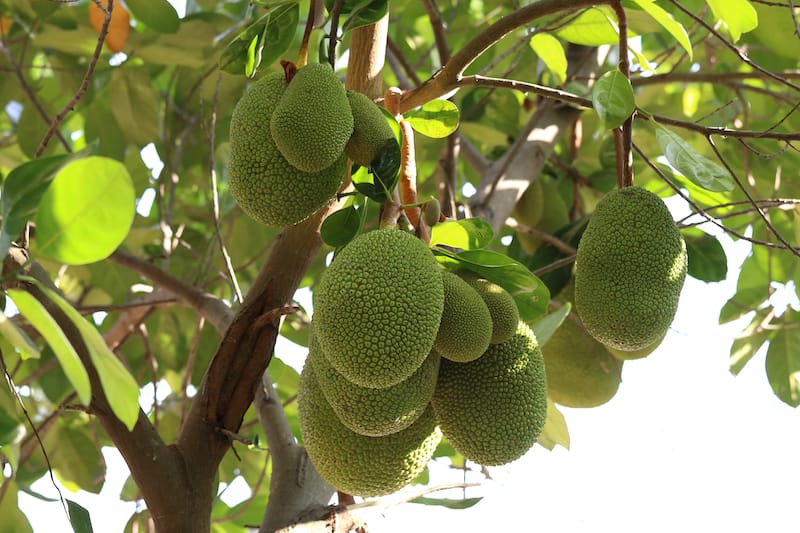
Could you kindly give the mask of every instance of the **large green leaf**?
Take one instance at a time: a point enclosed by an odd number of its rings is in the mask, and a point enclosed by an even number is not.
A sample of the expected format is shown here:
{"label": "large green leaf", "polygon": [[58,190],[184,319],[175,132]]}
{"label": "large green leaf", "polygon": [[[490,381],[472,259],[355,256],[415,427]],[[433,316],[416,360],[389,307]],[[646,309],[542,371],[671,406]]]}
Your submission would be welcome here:
{"label": "large green leaf", "polygon": [[270,8],[268,12],[251,24],[231,41],[223,52],[219,63],[221,70],[233,74],[242,74],[252,77],[261,65],[268,66],[282,56],[289,47],[294,37],[299,17],[299,5],[295,2],[282,2]]}
{"label": "large green leaf", "polygon": [[785,327],[777,331],[770,341],[765,363],[768,380],[775,394],[784,402],[793,407],[800,406],[800,348],[800,330],[797,326],[800,322],[800,313],[789,309],[782,318],[782,322]]}
{"label": "large green leaf", "polygon": [[465,250],[472,250],[482,248],[488,245],[493,238],[493,231],[490,225],[480,218],[470,218],[461,220],[449,221],[437,224],[432,227],[431,234],[430,246],[434,246],[438,244]]}
{"label": "large green leaf", "polygon": [[529,44],[536,55],[543,61],[545,65],[553,74],[558,84],[562,84],[566,80],[567,58],[563,47],[561,43],[558,39],[547,33],[536,33],[530,39]]}
{"label": "large green leaf", "polygon": [[725,22],[734,42],[739,40],[742,33],[748,32],[754,29],[758,26],[758,19],[757,12],[748,0],[707,0],[715,17]]}
{"label": "large green leaf", "polygon": [[10,289],[6,291],[21,313],[37,330],[48,343],[56,356],[65,374],[74,387],[82,404],[88,405],[91,398],[91,389],[88,374],[75,350],[60,327],[40,302],[27,292],[17,289]]}
{"label": "large green leaf", "polygon": [[351,205],[338,210],[331,214],[324,220],[320,230],[320,235],[324,243],[335,248],[343,246],[351,241],[356,235],[361,225],[361,216],[358,209],[355,206]]}
{"label": "large green leaf", "polygon": [[617,21],[610,8],[603,6],[588,8],[556,32],[559,37],[571,43],[589,46],[597,46],[605,44],[617,44],[619,37]]}
{"label": "large green leaf", "polygon": [[676,40],[686,52],[690,61],[692,60],[692,46],[688,35],[684,27],[678,22],[667,12],[652,0],[633,0],[633,2],[650,15],[654,19],[676,39]]}
{"label": "large green leaf", "polygon": [[409,122],[414,130],[428,137],[435,138],[443,138],[448,136],[454,132],[457,128],[459,123],[459,111],[456,105],[452,102],[448,100],[439,99],[427,102],[417,109],[413,109],[404,115],[405,119]]}
{"label": "large green leaf", "polygon": [[656,124],[656,134],[658,142],[669,163],[696,185],[714,192],[731,191],[735,188],[733,180],[726,170],[714,162],[704,157],[697,152],[685,141],[675,133],[663,126]]}
{"label": "large green leaf", "polygon": [[135,194],[128,171],[122,163],[109,158],[95,156],[73,161],[62,168],[42,197],[36,216],[36,233],[37,251],[65,264],[85,264],[101,260],[109,255],[122,243],[132,224],[135,211]]}
{"label": "large green leaf", "polygon": [[606,73],[598,79],[592,88],[592,99],[594,108],[601,122],[606,129],[613,129],[619,126],[630,117],[635,108],[633,89],[628,78],[620,70],[615,69]]}
{"label": "large green leaf", "polygon": [[727,257],[724,249],[716,237],[707,234],[695,228],[682,231],[686,244],[688,259],[688,273],[693,277],[702,281],[715,282],[724,280],[727,275]]}
{"label": "large green leaf", "polygon": [[166,33],[173,33],[178,30],[180,23],[179,17],[175,9],[169,1],[165,0],[126,0],[126,4],[135,18],[142,22],[149,27],[159,32]]}

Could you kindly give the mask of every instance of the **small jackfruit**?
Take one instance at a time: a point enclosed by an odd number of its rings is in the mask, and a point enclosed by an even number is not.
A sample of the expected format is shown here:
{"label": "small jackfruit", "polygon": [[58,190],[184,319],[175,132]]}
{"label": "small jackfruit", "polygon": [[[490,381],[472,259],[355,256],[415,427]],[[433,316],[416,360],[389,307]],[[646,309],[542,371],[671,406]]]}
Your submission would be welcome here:
{"label": "small jackfruit", "polygon": [[488,307],[492,321],[492,334],[490,344],[498,344],[508,340],[515,334],[519,318],[518,308],[511,294],[499,285],[481,277],[471,271],[463,270],[457,272],[481,297]]}
{"label": "small jackfruit", "polygon": [[608,346],[605,347],[614,357],[622,361],[640,359],[649,355],[659,347],[667,333],[666,330],[663,335],[652,344],[638,350],[628,351],[621,350]]}
{"label": "small jackfruit", "polygon": [[479,358],[488,348],[492,334],[492,322],[488,307],[481,297],[470,285],[457,275],[449,271],[441,270],[444,293],[444,306],[438,331],[434,344],[436,351],[444,358],[457,362],[467,362]]}
{"label": "small jackfruit", "polygon": [[363,94],[355,91],[347,91],[347,96],[353,116],[353,132],[345,147],[345,151],[350,159],[361,166],[369,168],[381,150],[388,145],[397,144],[396,138],[383,113],[377,105],[370,98]]}
{"label": "small jackfruit", "polygon": [[617,393],[621,380],[622,362],[613,357],[604,346],[589,335],[582,327],[568,316],[542,348],[547,378],[548,395],[555,402],[568,407],[579,408],[595,407],[606,403]]}
{"label": "small jackfruit", "polygon": [[291,165],[305,172],[317,172],[327,168],[339,160],[344,151],[345,145],[353,132],[353,117],[344,88],[328,64],[308,64],[298,69],[276,106],[270,120],[270,128],[273,140],[282,154]]}
{"label": "small jackfruit", "polygon": [[333,197],[341,184],[346,166],[346,158],[343,154],[329,167],[314,173],[303,172],[289,164],[277,148],[271,136],[269,125],[274,108],[287,87],[283,73],[270,73],[254,83],[238,102],[233,111],[230,126],[230,145],[229,182],[231,194],[243,211],[257,221],[270,226],[284,226],[298,223],[310,216]]}
{"label": "small jackfruit", "polygon": [[543,429],[547,415],[547,386],[543,357],[533,331],[521,321],[515,335],[505,343],[490,346],[482,357],[467,363],[455,363],[443,359],[432,403],[436,418],[445,437],[459,453],[468,459],[482,465],[501,465],[517,459],[533,446]]}
{"label": "small jackfruit", "polygon": [[432,397],[438,373],[440,356],[433,350],[419,367],[410,377],[391,387],[380,389],[362,387],[348,381],[330,365],[312,334],[309,349],[308,359],[315,372],[319,385],[331,407],[342,423],[352,431],[367,436],[383,436],[401,431],[413,423],[426,409]]}
{"label": "small jackfruit", "polygon": [[444,303],[441,269],[427,245],[407,232],[394,229],[379,229],[359,235],[341,250],[323,274],[314,295],[314,330],[321,349],[333,367],[348,380],[363,387],[384,388],[394,385],[407,378],[416,371],[431,351],[438,329]]}
{"label": "small jackfruit", "polygon": [[635,351],[651,345],[663,336],[673,320],[687,271],[687,259],[685,243],[664,202],[655,194],[640,187],[627,187],[607,193],[598,204],[579,243],[575,269],[575,306],[586,329],[595,339],[608,346],[625,351]]}
{"label": "small jackfruit", "polygon": [[[546,233],[552,233],[569,223],[569,209],[561,194],[555,181],[545,181],[538,179],[531,183],[517,203],[512,213],[518,222],[532,228],[540,230]],[[530,255],[534,253],[542,242],[540,238],[528,233],[517,231],[517,238],[523,250]]]}
{"label": "small jackfruit", "polygon": [[316,378],[313,366],[306,363],[301,373],[298,388],[298,413],[302,439],[310,460],[321,477],[337,489],[353,495],[366,497],[386,495],[396,491],[411,482],[423,471],[441,439],[442,435],[436,424],[430,405],[416,421],[404,430],[383,437],[370,437],[355,433],[342,424],[326,400]]}

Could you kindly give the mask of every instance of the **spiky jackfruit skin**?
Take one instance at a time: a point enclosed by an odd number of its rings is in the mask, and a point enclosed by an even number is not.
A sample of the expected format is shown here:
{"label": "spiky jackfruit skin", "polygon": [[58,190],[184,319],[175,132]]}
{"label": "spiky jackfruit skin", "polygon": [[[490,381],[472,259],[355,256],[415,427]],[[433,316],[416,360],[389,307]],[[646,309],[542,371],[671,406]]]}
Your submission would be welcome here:
{"label": "spiky jackfruit skin", "polygon": [[474,289],[465,281],[453,272],[442,270],[442,279],[444,291],[444,305],[438,332],[434,344],[434,348],[443,358],[462,363],[474,360],[481,356],[488,348],[492,334],[492,321],[487,305]]}
{"label": "spiky jackfruit skin", "polygon": [[436,424],[430,405],[415,422],[402,431],[381,437],[370,437],[355,433],[342,424],[326,400],[318,382],[312,365],[306,364],[301,373],[298,388],[298,412],[302,439],[310,460],[320,475],[335,488],[350,494],[366,497],[386,495],[396,491],[409,483],[419,475],[427,464],[441,439],[441,433]]}
{"label": "spiky jackfruit skin", "polygon": [[378,389],[364,387],[351,383],[333,368],[319,348],[314,336],[312,335],[309,350],[308,360],[313,368],[319,384],[329,404],[341,422],[350,430],[365,436],[384,436],[403,430],[417,420],[428,406],[432,397],[440,363],[440,356],[433,350],[420,366],[410,377],[391,387]]}
{"label": "spiky jackfruit skin", "polygon": [[386,388],[405,380],[416,371],[430,352],[439,327],[444,301],[441,269],[427,245],[409,233],[394,229],[379,229],[359,235],[339,252],[321,278],[314,296],[314,330],[321,349],[333,367],[348,380],[363,387]]}
{"label": "spiky jackfruit skin", "polygon": [[436,418],[445,437],[459,453],[469,460],[488,466],[505,464],[517,459],[533,446],[543,429],[547,415],[547,385],[542,353],[532,330],[521,321],[515,335],[505,343],[490,346],[484,355],[472,362],[458,363],[442,360],[432,404]]}
{"label": "spiky jackfruit skin", "polygon": [[369,168],[381,149],[388,145],[397,143],[395,136],[379,107],[370,98],[363,94],[355,91],[347,91],[347,96],[353,116],[353,133],[345,146],[345,150],[349,158],[359,165]]}
{"label": "spiky jackfruit skin", "polygon": [[627,187],[608,193],[598,204],[579,243],[575,269],[575,302],[577,311],[588,332],[601,343],[620,350],[633,351],[649,346],[664,334],[673,320],[687,270],[687,258],[685,244],[665,204],[657,195],[640,187]]}
{"label": "spiky jackfruit skin", "polygon": [[254,83],[238,102],[233,111],[230,127],[230,144],[229,183],[231,194],[243,211],[259,222],[269,226],[281,227],[298,223],[307,218],[333,197],[341,184],[346,166],[346,158],[343,154],[330,166],[319,172],[309,173],[301,171],[289,164],[281,154],[271,137],[269,125],[271,115],[287,85],[283,73],[270,73]]}
{"label": "spiky jackfruit skin", "polygon": [[622,362],[613,357],[604,346],[593,338],[571,318],[567,317],[561,325],[542,348],[547,378],[548,395],[555,402],[568,407],[585,408],[595,407],[607,403],[617,393],[621,380]]}
{"label": "spiky jackfruit skin", "polygon": [[508,340],[515,334],[519,318],[519,310],[511,294],[499,285],[481,277],[470,271],[463,270],[456,273],[463,279],[476,291],[486,304],[489,310],[492,322],[492,335],[489,344],[498,344]]}
{"label": "spiky jackfruit skin", "polygon": [[629,360],[641,359],[646,357],[655,351],[660,345],[666,335],[667,331],[665,331],[663,335],[653,343],[643,348],[632,351],[627,351],[621,350],[608,346],[606,348],[612,356],[622,361]]}
{"label": "spiky jackfruit skin", "polygon": [[309,64],[297,70],[275,108],[270,120],[270,128],[272,137],[281,153],[291,165],[305,172],[317,172],[327,168],[339,160],[344,151],[345,145],[353,132],[353,117],[344,88],[328,64]]}

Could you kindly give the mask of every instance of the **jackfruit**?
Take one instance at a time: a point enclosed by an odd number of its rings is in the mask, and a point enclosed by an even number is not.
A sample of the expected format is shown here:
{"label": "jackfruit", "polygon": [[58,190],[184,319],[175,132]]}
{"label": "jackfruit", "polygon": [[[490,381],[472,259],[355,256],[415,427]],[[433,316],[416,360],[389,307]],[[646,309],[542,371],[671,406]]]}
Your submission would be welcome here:
{"label": "jackfruit", "polygon": [[305,172],[317,172],[327,168],[339,160],[343,153],[345,145],[353,132],[353,117],[344,88],[328,64],[308,64],[298,69],[276,106],[270,120],[270,128],[272,137],[281,153],[291,165]]}
{"label": "jackfruit", "polygon": [[363,94],[355,91],[347,91],[347,96],[353,117],[353,130],[352,135],[345,146],[345,150],[349,158],[356,163],[364,167],[370,168],[372,163],[384,147],[397,144],[396,138],[383,113],[378,106],[370,98]]}
{"label": "jackfruit", "polygon": [[533,446],[543,429],[547,415],[547,387],[543,356],[533,332],[524,322],[520,322],[515,335],[505,343],[490,346],[483,356],[469,363],[456,363],[443,359],[432,403],[435,415],[443,434],[453,447],[466,458],[482,465],[501,465],[517,459]]}
{"label": "jackfruit", "polygon": [[640,349],[632,351],[628,351],[620,350],[606,345],[607,350],[616,358],[622,361],[640,359],[649,355],[659,347],[666,335],[667,331],[665,331],[663,335],[652,344]]}
{"label": "jackfruit", "polygon": [[515,334],[519,318],[518,308],[511,294],[499,285],[481,277],[471,271],[463,270],[456,273],[463,279],[479,294],[486,304],[490,312],[492,323],[492,334],[490,344],[498,344],[508,340]]}
{"label": "jackfruit", "polygon": [[415,421],[426,409],[432,397],[440,363],[440,356],[433,350],[420,366],[410,377],[391,387],[383,389],[366,388],[351,383],[334,369],[320,350],[315,338],[312,333],[308,358],[313,368],[319,384],[329,404],[341,422],[352,431],[367,436],[383,436],[403,430]]}
{"label": "jackfruit", "polygon": [[426,244],[409,233],[394,229],[379,229],[359,235],[341,250],[324,273],[314,294],[314,331],[322,351],[332,366],[348,380],[363,387],[384,388],[394,385],[407,378],[416,371],[431,351],[438,329],[444,303],[444,294],[440,267]]}
{"label": "jackfruit", "polygon": [[[537,179],[531,183],[517,203],[512,213],[517,221],[531,228],[537,229],[546,233],[552,233],[569,223],[569,208],[560,193],[556,182]],[[520,230],[517,234],[517,238],[522,248],[527,254],[532,255],[542,242],[540,238]]]}
{"label": "jackfruit", "polygon": [[434,348],[443,358],[462,363],[474,360],[481,356],[489,346],[492,334],[492,322],[490,313],[486,304],[480,296],[470,285],[457,275],[449,271],[441,270],[444,292],[444,305],[439,328],[434,344]]}
{"label": "jackfruit", "polygon": [[593,338],[575,321],[568,316],[542,348],[547,379],[548,396],[555,402],[568,407],[579,408],[595,407],[606,403],[617,393],[621,380],[622,362],[613,357],[604,346]]}
{"label": "jackfruit", "polygon": [[601,343],[620,350],[633,351],[647,347],[663,336],[673,320],[687,271],[687,258],[685,244],[664,202],[656,195],[640,187],[627,187],[607,193],[598,204],[579,243],[575,268],[575,303],[577,311],[587,331]]}
{"label": "jackfruit", "polygon": [[396,491],[414,480],[424,469],[441,439],[442,435],[436,424],[430,405],[416,421],[404,430],[383,437],[371,437],[357,434],[342,424],[326,400],[316,378],[313,366],[306,363],[301,373],[298,388],[298,412],[302,439],[310,460],[320,475],[335,488],[350,494],[366,497],[386,495]]}
{"label": "jackfruit", "polygon": [[270,73],[254,83],[238,102],[233,111],[230,127],[230,142],[229,183],[231,194],[243,210],[254,219],[268,226],[284,226],[298,223],[310,216],[334,196],[342,182],[346,166],[346,158],[343,153],[332,165],[319,172],[311,173],[302,172],[288,163],[273,142],[269,129],[270,118],[277,103],[287,86],[283,73]]}

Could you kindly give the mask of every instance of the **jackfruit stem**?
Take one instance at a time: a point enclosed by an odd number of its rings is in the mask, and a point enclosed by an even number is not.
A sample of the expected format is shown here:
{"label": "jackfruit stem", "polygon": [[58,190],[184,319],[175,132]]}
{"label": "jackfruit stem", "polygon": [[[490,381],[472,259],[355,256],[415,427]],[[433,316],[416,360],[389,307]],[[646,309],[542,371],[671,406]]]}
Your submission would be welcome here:
{"label": "jackfruit stem", "polygon": [[299,67],[290,61],[286,60],[281,60],[280,63],[284,71],[284,74],[287,84],[291,82],[295,75]]}

